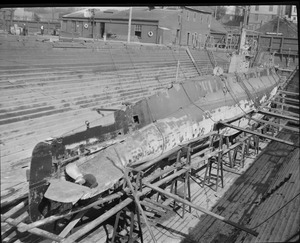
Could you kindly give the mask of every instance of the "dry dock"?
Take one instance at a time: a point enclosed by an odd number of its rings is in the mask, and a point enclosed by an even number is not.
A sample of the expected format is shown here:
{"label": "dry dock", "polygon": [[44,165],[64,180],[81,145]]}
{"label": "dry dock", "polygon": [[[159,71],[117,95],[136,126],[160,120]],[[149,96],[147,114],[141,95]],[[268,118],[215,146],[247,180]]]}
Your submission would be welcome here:
{"label": "dry dock", "polygon": [[[215,180],[203,186],[204,173],[207,165],[203,162],[201,170],[191,176],[191,199],[193,203],[246,227],[254,230],[258,233],[256,237],[205,214],[193,209],[189,212],[186,205],[184,216],[180,202],[175,212],[166,210],[160,214],[147,209],[147,215],[157,242],[295,242],[299,240],[299,195],[300,191],[299,164],[299,133],[282,129],[276,137],[298,144],[298,148],[273,141],[261,141],[261,151],[258,156],[251,151],[247,154],[244,167],[237,165],[233,168],[224,167],[224,188],[219,187],[216,192]],[[31,149],[38,141],[28,139],[31,132],[35,134],[39,133],[35,126],[29,127],[25,124],[41,125],[35,115],[41,111],[35,109],[18,107],[17,102],[13,108],[22,110],[5,111],[2,128],[10,128],[1,136],[3,149],[5,145],[6,160],[1,161],[1,179],[1,184],[6,186],[5,190],[1,189],[1,203],[14,199],[14,195],[27,195],[27,184],[25,180],[25,170],[28,166],[30,158]],[[66,91],[74,80],[80,84],[82,80],[81,71],[67,70],[75,63],[70,63],[65,67],[60,67],[61,63],[52,63],[51,67],[44,67],[39,61],[47,59],[43,54],[38,53],[40,60],[30,61],[26,64],[18,64],[18,72],[6,70],[9,65],[0,62],[1,72],[6,75],[1,81],[3,88],[12,89],[6,93],[8,98],[15,99],[10,94],[18,90],[20,96],[27,99],[30,105],[34,105],[35,95],[44,96],[44,91],[48,89],[47,97],[55,93],[54,87],[60,86],[60,82],[64,83]],[[162,49],[155,52],[168,54],[164,69],[166,78],[157,81],[152,72],[158,67],[154,55],[152,65],[144,79],[154,86],[163,80],[162,88],[171,80],[176,73],[176,59],[173,55],[178,55],[184,63],[183,67],[193,76],[199,75],[185,51],[178,52]],[[114,216],[77,241],[82,242],[106,242],[111,239],[115,216]],[[97,61],[97,65],[102,64],[101,76],[94,68],[94,64],[89,63],[89,73],[92,69],[94,81],[111,77],[117,70],[106,70],[103,62],[96,58],[101,50],[96,50],[85,56],[85,60]],[[76,117],[76,122],[83,122],[85,118],[81,118],[79,111],[82,112],[79,91],[72,87],[70,97],[76,92],[78,100],[68,99],[72,111],[62,114],[71,116],[66,117],[56,114],[62,121]],[[27,233],[12,232],[2,242],[52,242]],[[141,75],[145,74],[143,65],[149,66],[149,63],[143,64],[131,63],[130,70],[137,81],[127,85],[129,89],[140,86]],[[96,207],[89,211],[82,219],[72,233],[78,230],[88,222],[102,214],[105,210]],[[286,90],[299,93],[299,70]],[[72,59],[79,53],[73,52],[67,52],[72,58],[59,50],[53,54],[53,60],[60,58],[63,63],[63,57]],[[101,100],[90,99],[90,106],[84,111],[89,112],[95,107],[101,104]],[[152,242],[151,236],[144,225],[142,229],[144,242]],[[46,68],[50,76],[42,80],[34,76],[42,70]],[[128,70],[124,67],[115,77],[115,86],[119,84],[121,74],[127,75]],[[102,50],[102,54],[107,53],[107,59],[114,55],[118,56],[119,50]],[[25,87],[20,76],[24,75],[23,70],[27,70],[28,79]],[[91,96],[97,92],[92,84],[88,89]],[[30,50],[22,52],[24,60],[31,55]],[[15,126],[21,124],[25,130],[14,132]],[[52,115],[42,113],[41,117],[45,122]],[[55,76],[58,70],[69,73],[64,76]],[[2,233],[6,231],[7,223],[1,223],[1,229]],[[132,49],[127,55],[131,56],[141,50]],[[56,104],[51,108],[56,112],[61,106]],[[12,63],[18,58],[16,52],[11,58]],[[182,194],[182,186],[179,182],[178,192]],[[119,93],[114,96],[119,103],[118,98],[123,96]],[[49,120],[49,125],[58,126],[55,122]],[[63,99],[64,95],[63,89],[58,100]],[[21,144],[26,144],[26,150],[20,148]],[[48,82],[51,89],[45,88]],[[44,138],[47,131],[39,137]],[[167,201],[160,199],[159,204]],[[18,161],[19,155],[24,159]],[[75,75],[70,80],[70,74]],[[77,66],[83,65],[78,61]],[[43,107],[47,104],[39,104]]]}

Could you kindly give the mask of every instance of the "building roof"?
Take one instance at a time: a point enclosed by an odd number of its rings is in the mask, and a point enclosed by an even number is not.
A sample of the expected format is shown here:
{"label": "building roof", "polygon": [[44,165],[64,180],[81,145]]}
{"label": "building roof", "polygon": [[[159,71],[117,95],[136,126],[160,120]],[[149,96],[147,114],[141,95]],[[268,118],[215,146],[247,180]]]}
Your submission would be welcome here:
{"label": "building roof", "polygon": [[[298,32],[297,25],[291,22],[290,22],[284,18],[279,18],[279,31],[278,31],[280,34],[281,32],[284,37],[288,37],[297,38],[298,36]],[[267,32],[277,32],[278,17],[277,17],[266,23],[256,30],[257,31],[263,34],[264,34]]]}
{"label": "building roof", "polygon": [[[141,8],[138,8],[134,7],[132,13],[132,20],[142,20],[159,22],[159,23],[161,27],[172,28],[176,22],[178,17],[178,13],[180,13],[180,9],[173,10],[169,9],[158,9],[148,10],[150,9],[145,7]],[[115,10],[110,13],[107,13],[111,11],[106,11],[102,12],[102,11],[95,12],[95,19],[111,19],[128,20],[129,18],[129,9],[125,9],[127,10],[119,11]],[[65,18],[88,18],[84,15],[84,11],[79,11],[63,16]]]}
{"label": "building roof", "polygon": [[209,6],[185,6],[185,8],[199,11],[203,13],[206,13],[211,14],[213,11],[211,7]]}
{"label": "building roof", "polygon": [[[177,16],[180,11],[178,8],[178,10],[158,9],[149,10],[148,8],[139,9],[133,8],[132,15],[132,20],[158,20],[156,21],[162,20],[166,20],[170,17],[175,16]],[[129,17],[129,10],[123,10],[125,11],[121,11],[113,15],[114,18],[121,19],[126,19],[126,21]]]}
{"label": "building roof", "polygon": [[[88,15],[88,9],[83,9],[63,16],[63,18],[89,18]],[[95,18],[108,18],[112,16],[114,14],[120,11],[118,10],[106,10],[104,11],[95,11]]]}
{"label": "building roof", "polygon": [[227,33],[228,32],[223,25],[214,18],[212,16],[211,23],[211,28],[210,26],[211,32]]}

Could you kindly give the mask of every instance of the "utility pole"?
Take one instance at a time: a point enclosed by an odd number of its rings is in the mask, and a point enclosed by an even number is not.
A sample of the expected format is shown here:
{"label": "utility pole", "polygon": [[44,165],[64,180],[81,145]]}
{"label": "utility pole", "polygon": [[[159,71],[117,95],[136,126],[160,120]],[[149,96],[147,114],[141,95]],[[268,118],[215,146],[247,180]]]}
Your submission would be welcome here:
{"label": "utility pole", "polygon": [[245,44],[246,40],[246,29],[247,25],[246,21],[247,23],[248,11],[248,6],[245,6],[244,9],[244,17],[243,24],[241,30],[240,42],[239,49],[239,54],[243,53],[242,52],[242,49]]}
{"label": "utility pole", "polygon": [[215,6],[215,12],[214,17],[216,20],[217,12],[217,7],[219,6]]}
{"label": "utility pole", "polygon": [[130,10],[129,13],[129,18],[128,31],[127,42],[130,43],[130,39],[131,29],[131,25],[132,11],[132,7],[130,7],[129,10]]}
{"label": "utility pole", "polygon": [[10,29],[13,25],[13,21],[14,13],[15,9],[11,8],[10,11],[10,26],[9,31],[10,33]]}
{"label": "utility pole", "polygon": [[94,21],[95,15],[95,9],[91,9],[92,15],[92,36],[94,41],[94,23],[95,19]]}
{"label": "utility pole", "polygon": [[278,15],[277,28],[277,35],[278,37],[279,29],[280,19],[281,9],[281,5],[278,5]]}

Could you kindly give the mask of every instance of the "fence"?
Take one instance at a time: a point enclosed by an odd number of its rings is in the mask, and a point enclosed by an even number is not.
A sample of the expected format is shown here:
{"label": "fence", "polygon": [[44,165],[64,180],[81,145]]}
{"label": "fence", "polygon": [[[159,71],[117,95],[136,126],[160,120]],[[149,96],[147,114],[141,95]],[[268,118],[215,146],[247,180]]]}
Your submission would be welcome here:
{"label": "fence", "polygon": [[10,26],[14,26],[15,23],[16,25],[17,23],[18,27],[23,27],[25,23],[26,25],[29,33],[40,33],[40,28],[43,24],[44,30],[44,34],[54,34],[54,30],[57,30],[61,28],[61,23],[58,21],[36,21],[16,20],[12,20],[12,22],[9,20],[4,20],[3,23],[2,29],[5,31],[9,31],[10,30]]}
{"label": "fence", "polygon": [[[279,54],[298,55],[298,40],[297,38],[285,37],[281,36],[259,35],[254,35],[250,34],[246,36],[247,41],[248,40],[254,40],[257,42],[257,46],[262,49],[266,51],[275,52]],[[214,38],[214,47],[219,48],[237,49],[239,44],[240,38],[240,34],[232,34],[230,42],[228,39],[225,33],[218,33],[216,32],[211,34]]]}

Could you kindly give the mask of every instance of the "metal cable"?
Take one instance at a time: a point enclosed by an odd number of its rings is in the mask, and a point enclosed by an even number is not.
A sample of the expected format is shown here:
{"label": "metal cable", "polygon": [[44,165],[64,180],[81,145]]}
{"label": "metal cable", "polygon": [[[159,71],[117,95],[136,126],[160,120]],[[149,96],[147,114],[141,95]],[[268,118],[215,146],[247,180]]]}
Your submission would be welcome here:
{"label": "metal cable", "polygon": [[[225,82],[225,86],[228,91],[228,92],[234,101],[242,111],[243,113],[247,115],[247,113],[240,105],[237,99],[239,98],[235,97],[234,98],[231,92],[228,88],[229,86],[231,90],[230,84],[228,87],[225,81],[224,84]],[[234,96],[235,96],[234,92],[233,91]]]}
{"label": "metal cable", "polygon": [[[191,103],[192,104],[196,106],[198,108],[204,113],[206,113],[205,110],[202,109],[202,108],[192,101],[192,100],[185,89],[182,83],[181,84],[181,85],[186,95],[190,101]],[[210,114],[209,113],[209,118],[215,123],[217,122],[213,119],[212,118]]]}
{"label": "metal cable", "polygon": [[300,195],[300,193],[297,194],[290,200],[281,207],[270,216],[266,219],[264,220],[260,223],[254,227],[250,229],[255,229],[265,223],[274,216],[280,211],[284,208],[298,196]]}

